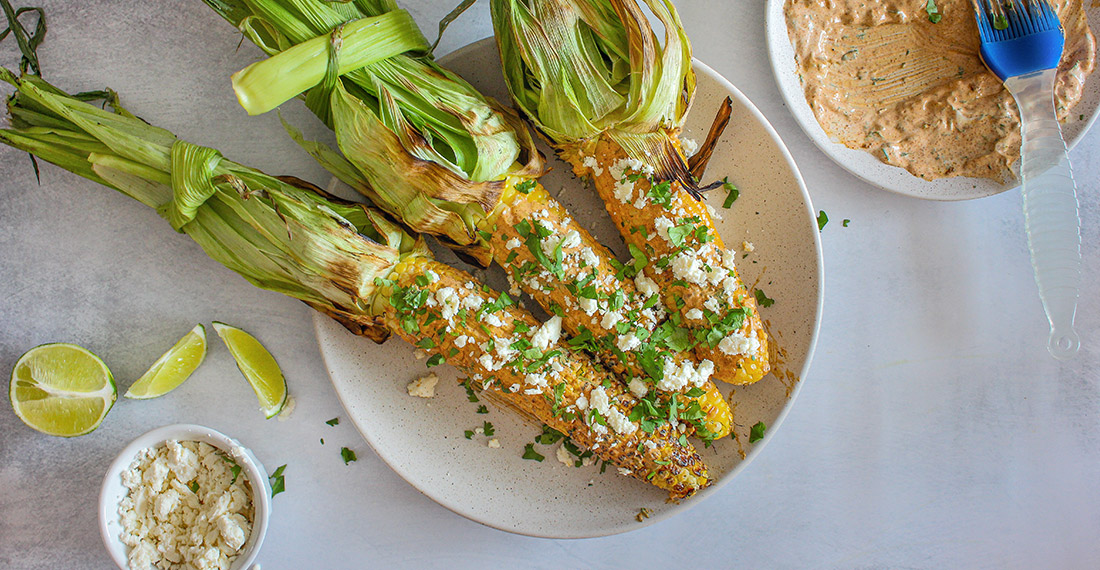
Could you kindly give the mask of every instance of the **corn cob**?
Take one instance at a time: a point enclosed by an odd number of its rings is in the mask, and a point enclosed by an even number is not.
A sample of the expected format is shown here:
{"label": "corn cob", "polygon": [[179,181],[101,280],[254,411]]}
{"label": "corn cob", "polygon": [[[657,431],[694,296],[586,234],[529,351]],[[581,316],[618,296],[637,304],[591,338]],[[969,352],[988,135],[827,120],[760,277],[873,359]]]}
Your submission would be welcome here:
{"label": "corn cob", "polygon": [[[482,262],[490,256],[507,269],[514,282],[548,310],[560,315],[563,328],[576,338],[593,340],[585,345],[618,372],[634,379],[634,395],[648,398],[654,409],[672,404],[689,406],[681,417],[706,439],[728,435],[733,420],[729,406],[709,377],[712,366],[679,353],[672,337],[676,327],[662,326],[663,313],[650,280],[647,295],[638,294],[633,277],[613,268],[610,253],[596,242],[534,180],[544,169],[541,157],[519,119],[427,59],[397,54],[350,73],[330,86],[320,85],[306,95],[307,101],[320,99],[312,94],[331,88],[330,106],[310,105],[322,118],[329,117],[346,159],[293,135],[338,176],[415,230],[439,236],[448,244]],[[282,58],[295,58],[316,40],[302,30],[323,36],[349,16],[314,0],[295,2],[295,8],[313,15],[299,22],[285,15],[274,17],[279,1],[248,0],[237,13],[229,14],[223,0],[208,3],[260,43],[259,35],[249,33],[259,17],[271,28],[286,31],[285,42],[298,46],[236,74],[235,87],[245,108],[265,91],[265,65],[279,70]],[[440,139],[408,128],[414,121],[388,120],[402,128],[386,126],[379,117],[413,117],[432,106],[461,118],[450,128],[467,130],[476,147],[487,132],[495,135],[493,149],[508,148],[524,161],[509,165],[499,160],[490,168],[479,162],[460,168],[456,161],[445,162],[427,141]],[[562,260],[554,260],[555,248],[519,247],[542,228],[552,228],[578,245],[561,250]],[[463,101],[467,108],[459,109],[435,102],[437,90]],[[377,17],[393,7],[380,5],[359,15]],[[433,86],[408,84],[415,77],[434,77]],[[442,216],[426,215],[420,203],[447,213]],[[502,133],[509,132],[515,146],[499,145]],[[254,13],[253,20],[240,18],[243,13]],[[480,117],[476,125],[464,116]],[[598,279],[592,280],[593,269],[599,269]],[[579,296],[590,289],[592,297]],[[262,105],[249,112],[267,110]],[[462,218],[455,224],[448,216]],[[526,223],[526,235],[518,235]]]}
{"label": "corn cob", "polygon": [[648,432],[638,425],[638,400],[608,373],[598,370],[586,357],[554,336],[552,323],[539,324],[531,315],[511,304],[506,295],[495,296],[487,287],[478,286],[470,275],[425,258],[411,258],[396,267],[393,276],[384,282],[394,309],[383,312],[388,327],[410,342],[444,358],[470,376],[470,380],[483,389],[495,392],[507,405],[570,437],[577,445],[592,450],[597,457],[619,466],[620,472],[651,483],[670,492],[672,498],[684,498],[707,484],[706,469],[695,451],[678,439],[680,431],[667,422]]}
{"label": "corn cob", "polygon": [[644,1],[665,27],[664,45],[658,41],[638,3],[632,0],[493,0],[490,7],[507,85],[515,102],[579,175],[590,176],[625,241],[649,258],[644,274],[661,285],[663,302],[676,322],[693,330],[695,356],[715,363],[715,377],[737,384],[756,382],[768,372],[767,339],[753,301],[736,275],[733,252],[725,251],[683,155],[677,135],[691,101],[695,85],[690,46],[672,4],[666,0]]}
{"label": "corn cob", "polygon": [[693,362],[678,350],[683,342],[681,330],[665,319],[658,289],[652,280],[638,273],[637,265],[624,266],[611,261],[613,257],[550,196],[541,185],[520,183],[503,194],[498,206],[485,220],[495,238],[491,241],[494,260],[505,268],[511,282],[518,285],[551,313],[555,314],[573,338],[572,345],[584,347],[597,356],[598,360],[629,379],[629,389],[637,398],[645,398],[650,391],[656,392],[660,398],[650,397],[650,404],[667,403],[671,394],[684,394],[687,407],[680,419],[698,418],[696,432],[705,439],[721,438],[729,434],[732,426],[732,414],[723,396],[709,379],[713,367],[710,361]]}
{"label": "corn cob", "polygon": [[[0,129],[0,140],[121,192],[156,209],[176,229],[190,236],[213,258],[260,287],[290,295],[331,316],[353,331],[380,342],[391,332],[453,364],[489,389],[499,391],[509,405],[542,421],[634,477],[667,490],[672,498],[683,498],[708,484],[706,469],[693,447],[668,423],[648,430],[639,423],[637,400],[585,356],[554,338],[532,317],[466,274],[434,261],[422,238],[414,238],[372,208],[327,197],[295,179],[272,177],[224,159],[217,151],[185,142],[130,115],[111,98],[115,113],[72,98],[36,77],[19,78],[0,67],[0,79],[18,88],[8,107],[14,129]],[[494,317],[490,325],[477,325],[480,316]]]}

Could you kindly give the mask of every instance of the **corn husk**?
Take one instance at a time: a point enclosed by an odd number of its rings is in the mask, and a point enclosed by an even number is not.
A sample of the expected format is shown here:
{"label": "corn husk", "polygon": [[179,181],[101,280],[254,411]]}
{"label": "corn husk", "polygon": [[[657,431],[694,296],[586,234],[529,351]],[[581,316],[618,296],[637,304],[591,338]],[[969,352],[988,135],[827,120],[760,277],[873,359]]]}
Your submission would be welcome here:
{"label": "corn husk", "polygon": [[153,208],[177,230],[193,238],[208,255],[259,287],[289,295],[335,318],[351,330],[381,342],[389,333],[379,320],[384,299],[375,283],[405,258],[431,256],[422,239],[413,238],[379,212],[362,205],[340,201],[294,179],[273,177],[225,159],[218,151],[179,140],[168,131],[147,124],[124,110],[112,97],[113,111],[102,109],[71,97],[33,75],[20,78],[0,67],[0,78],[18,89],[8,104],[12,128],[0,130],[0,141],[113,188]]}

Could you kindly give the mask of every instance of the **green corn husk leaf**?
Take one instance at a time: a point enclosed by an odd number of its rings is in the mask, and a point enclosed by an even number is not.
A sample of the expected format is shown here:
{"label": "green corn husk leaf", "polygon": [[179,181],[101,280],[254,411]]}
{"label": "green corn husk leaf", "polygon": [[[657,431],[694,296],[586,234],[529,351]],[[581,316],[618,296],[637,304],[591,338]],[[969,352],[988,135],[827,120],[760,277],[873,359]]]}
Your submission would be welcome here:
{"label": "green corn husk leaf", "polygon": [[[303,94],[309,108],[334,130],[345,160],[334,160],[335,152],[292,132],[292,136],[324,166],[417,232],[433,234],[485,264],[490,255],[474,227],[496,204],[509,176],[538,176],[545,170],[544,161],[518,117],[418,52],[403,53],[345,73],[344,58],[350,54],[347,42],[340,45],[328,43],[328,53],[312,53],[311,66],[327,66],[328,73]],[[294,50],[344,24],[345,35],[351,19],[383,15],[397,9],[392,1],[364,0],[336,4],[314,0],[207,0],[207,4],[244,32],[246,36],[273,57],[260,65],[296,56]],[[365,29],[364,34],[384,34],[389,32]],[[348,163],[360,172],[356,175],[347,171]],[[339,82],[329,79],[339,74]]]}
{"label": "green corn husk leaf", "polygon": [[396,264],[410,257],[431,257],[422,239],[412,237],[379,212],[362,205],[342,201],[296,179],[272,177],[223,158],[216,150],[187,143],[130,115],[116,105],[114,113],[72,98],[36,77],[19,77],[0,67],[0,79],[16,87],[16,93],[8,102],[13,128],[0,130],[0,141],[117,190],[157,210],[172,226],[193,238],[208,255],[259,287],[292,296],[331,316],[353,331],[381,341],[389,334],[379,318],[387,300],[375,284],[375,278],[386,278]]}
{"label": "green corn husk leaf", "polygon": [[494,28],[507,86],[518,107],[561,151],[568,153],[603,134],[613,139],[632,157],[658,167],[658,174],[667,178],[683,176],[688,170],[667,139],[681,127],[696,89],[690,45],[674,7],[669,0],[643,0],[664,27],[664,42],[658,39],[636,0],[491,0],[491,8]]}
{"label": "green corn husk leaf", "polygon": [[427,51],[431,47],[409,14],[402,9],[370,18],[356,20],[340,25],[324,36],[319,36],[285,49],[280,56],[257,62],[234,74],[232,78],[233,87],[242,107],[251,115],[265,113],[292,98],[321,83],[332,64],[329,60],[333,45],[339,45],[336,76],[364,67],[372,63],[411,51]]}

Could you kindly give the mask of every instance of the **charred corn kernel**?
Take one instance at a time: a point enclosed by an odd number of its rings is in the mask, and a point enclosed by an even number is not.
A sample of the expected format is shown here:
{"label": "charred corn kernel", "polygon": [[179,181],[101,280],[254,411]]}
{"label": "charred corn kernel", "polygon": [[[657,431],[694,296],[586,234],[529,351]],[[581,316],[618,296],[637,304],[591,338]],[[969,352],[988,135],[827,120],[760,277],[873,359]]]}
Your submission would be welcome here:
{"label": "charred corn kernel", "polygon": [[693,332],[695,357],[712,361],[715,367],[714,377],[735,384],[746,384],[758,381],[769,371],[768,340],[753,298],[740,280],[735,265],[736,253],[726,249],[704,203],[694,198],[676,181],[662,181],[651,178],[653,169],[636,160],[630,160],[621,146],[608,137],[602,136],[569,156],[577,174],[590,176],[612,219],[627,243],[650,256],[644,274],[659,285],[665,307]]}
{"label": "charred corn kernel", "polygon": [[[575,345],[584,347],[633,386],[634,396],[650,398],[667,404],[672,394],[677,394],[681,406],[696,404],[701,417],[689,421],[707,438],[721,438],[731,433],[732,413],[721,393],[709,378],[710,363],[694,362],[690,352],[682,353],[675,347],[677,328],[667,321],[657,287],[644,275],[637,278],[637,259],[628,266],[614,265],[612,254],[572,218],[562,205],[549,195],[543,187],[531,180],[513,179],[489,218],[492,252],[495,261],[507,270],[511,283],[529,294],[549,312],[562,318],[562,327],[575,339]],[[693,417],[694,409],[685,417]]]}
{"label": "charred corn kernel", "polygon": [[470,275],[432,260],[410,259],[398,264],[385,284],[390,304],[384,314],[385,323],[403,338],[432,354],[436,362],[444,361],[461,369],[477,387],[493,392],[511,408],[569,436],[578,445],[592,450],[596,456],[621,468],[621,472],[667,490],[673,498],[686,497],[708,484],[705,465],[674,424],[666,423],[647,431],[635,414],[638,400],[605,369],[595,367],[589,358],[563,341],[553,321],[541,323],[512,303],[509,297],[477,283]]}

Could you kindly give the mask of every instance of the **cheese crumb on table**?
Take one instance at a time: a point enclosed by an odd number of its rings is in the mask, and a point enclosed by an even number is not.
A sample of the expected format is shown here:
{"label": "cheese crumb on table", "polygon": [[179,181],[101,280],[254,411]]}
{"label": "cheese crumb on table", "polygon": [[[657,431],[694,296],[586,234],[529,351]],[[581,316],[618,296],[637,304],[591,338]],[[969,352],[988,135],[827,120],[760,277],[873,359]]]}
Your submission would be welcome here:
{"label": "cheese crumb on table", "polygon": [[425,398],[432,398],[435,394],[435,389],[438,382],[438,376],[433,372],[417,379],[407,385],[407,391],[410,396]]}
{"label": "cheese crumb on table", "polygon": [[128,557],[131,570],[165,569],[227,570],[251,534],[253,518],[252,494],[245,474],[239,470],[235,473],[236,462],[210,444],[193,441],[167,441],[162,445],[142,450],[121,477],[127,493],[118,506],[123,529],[119,538],[129,548]]}

